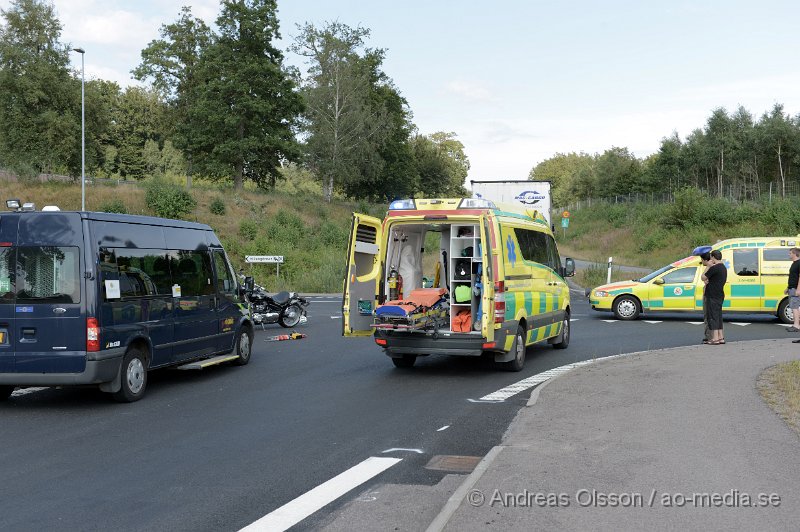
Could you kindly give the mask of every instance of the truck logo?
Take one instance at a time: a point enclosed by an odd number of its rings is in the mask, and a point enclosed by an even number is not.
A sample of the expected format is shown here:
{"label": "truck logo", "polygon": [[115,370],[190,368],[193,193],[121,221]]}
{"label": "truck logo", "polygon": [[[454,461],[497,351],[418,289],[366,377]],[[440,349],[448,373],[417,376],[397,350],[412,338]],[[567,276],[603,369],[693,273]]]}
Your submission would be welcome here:
{"label": "truck logo", "polygon": [[525,191],[517,195],[514,199],[526,205],[534,205],[543,200],[547,198],[545,195],[540,193],[537,191]]}

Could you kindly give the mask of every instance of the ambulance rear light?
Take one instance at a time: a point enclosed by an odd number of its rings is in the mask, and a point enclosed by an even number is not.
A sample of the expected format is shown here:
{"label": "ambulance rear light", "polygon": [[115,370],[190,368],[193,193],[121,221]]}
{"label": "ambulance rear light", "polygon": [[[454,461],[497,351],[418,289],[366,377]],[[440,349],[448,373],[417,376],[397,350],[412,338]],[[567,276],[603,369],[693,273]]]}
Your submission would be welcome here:
{"label": "ambulance rear light", "polygon": [[495,309],[494,318],[494,323],[503,323],[505,319],[505,307],[506,307],[504,291],[504,281],[496,281],[494,284],[495,289],[494,304]]}
{"label": "ambulance rear light", "polygon": [[415,210],[416,208],[415,199],[404,199],[402,200],[396,200],[390,203],[389,210]]}
{"label": "ambulance rear light", "polygon": [[100,351],[100,327],[97,319],[93,317],[89,317],[86,321],[87,332],[86,339],[86,352],[95,352]]}
{"label": "ambulance rear light", "polygon": [[482,198],[463,198],[458,207],[458,208],[463,209],[492,209],[496,208],[495,203],[489,200]]}

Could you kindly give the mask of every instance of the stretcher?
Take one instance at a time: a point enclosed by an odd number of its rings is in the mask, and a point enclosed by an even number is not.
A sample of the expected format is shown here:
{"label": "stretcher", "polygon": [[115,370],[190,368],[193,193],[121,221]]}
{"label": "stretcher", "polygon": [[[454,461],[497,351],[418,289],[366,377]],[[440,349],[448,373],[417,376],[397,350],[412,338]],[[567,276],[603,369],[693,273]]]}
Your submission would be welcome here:
{"label": "stretcher", "polygon": [[377,307],[374,314],[375,318],[372,327],[376,329],[390,329],[419,330],[439,327],[448,323],[446,303],[447,299],[445,288],[413,289],[408,296],[401,300],[393,300]]}

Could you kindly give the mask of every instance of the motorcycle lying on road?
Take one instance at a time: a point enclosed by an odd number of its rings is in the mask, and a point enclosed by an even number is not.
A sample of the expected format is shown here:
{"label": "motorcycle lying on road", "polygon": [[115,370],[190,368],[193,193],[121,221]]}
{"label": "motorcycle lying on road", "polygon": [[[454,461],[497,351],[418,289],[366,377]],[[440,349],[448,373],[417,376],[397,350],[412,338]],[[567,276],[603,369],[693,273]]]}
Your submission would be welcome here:
{"label": "motorcycle lying on road", "polygon": [[281,291],[273,296],[269,296],[264,287],[255,284],[253,277],[244,277],[245,294],[251,305],[253,321],[257,325],[278,323],[285,328],[292,328],[307,320],[307,312],[306,308],[311,302],[294,292]]}

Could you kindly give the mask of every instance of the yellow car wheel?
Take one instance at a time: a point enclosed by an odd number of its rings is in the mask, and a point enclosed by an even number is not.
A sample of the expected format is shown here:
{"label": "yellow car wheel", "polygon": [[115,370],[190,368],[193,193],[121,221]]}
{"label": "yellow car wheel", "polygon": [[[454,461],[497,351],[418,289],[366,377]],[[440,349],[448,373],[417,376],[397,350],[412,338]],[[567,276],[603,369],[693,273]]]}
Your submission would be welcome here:
{"label": "yellow car wheel", "polygon": [[616,318],[622,320],[634,320],[638,318],[641,306],[639,301],[636,297],[629,295],[623,295],[615,300],[612,307]]}

